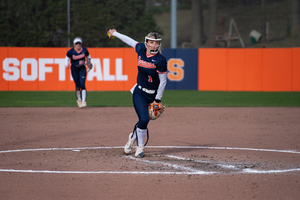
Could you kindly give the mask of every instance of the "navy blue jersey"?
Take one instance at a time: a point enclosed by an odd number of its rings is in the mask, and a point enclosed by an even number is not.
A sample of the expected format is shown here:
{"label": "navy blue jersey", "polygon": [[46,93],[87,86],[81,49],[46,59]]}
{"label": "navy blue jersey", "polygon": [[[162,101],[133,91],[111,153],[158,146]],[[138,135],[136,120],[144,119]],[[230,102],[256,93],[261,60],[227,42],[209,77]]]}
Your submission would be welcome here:
{"label": "navy blue jersey", "polygon": [[158,53],[153,55],[147,56],[146,50],[147,50],[144,43],[137,43],[135,47],[135,51],[137,52],[138,56],[138,62],[137,60],[138,67],[137,84],[145,88],[152,90],[157,90],[160,82],[158,74],[161,73],[167,73],[167,62],[165,57],[158,52]]}
{"label": "navy blue jersey", "polygon": [[83,66],[85,62],[85,56],[86,58],[89,54],[88,50],[86,49],[88,48],[82,47],[80,51],[78,51],[74,48],[70,49],[67,53],[67,55],[71,60],[71,65],[74,66]]}

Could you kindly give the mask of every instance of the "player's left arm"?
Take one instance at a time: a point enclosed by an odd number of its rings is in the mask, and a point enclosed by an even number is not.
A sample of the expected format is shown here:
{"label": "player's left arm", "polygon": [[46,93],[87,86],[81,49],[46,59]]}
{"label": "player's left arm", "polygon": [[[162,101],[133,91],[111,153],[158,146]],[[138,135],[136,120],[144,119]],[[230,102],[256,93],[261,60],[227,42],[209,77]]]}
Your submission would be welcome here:
{"label": "player's left arm", "polygon": [[91,55],[89,54],[90,55],[86,56],[88,62],[91,62]]}
{"label": "player's left arm", "polygon": [[167,73],[160,73],[158,74],[160,82],[160,83],[158,87],[157,93],[155,99],[155,100],[157,103],[161,102],[162,97],[166,86],[167,80]]}
{"label": "player's left arm", "polygon": [[86,57],[86,61],[85,65],[88,67],[87,71],[89,72],[92,68],[93,66],[91,62],[91,56],[89,53]]}
{"label": "player's left arm", "polygon": [[155,99],[156,102],[159,103],[160,103],[166,86],[167,80],[167,62],[165,58],[163,57],[159,63],[157,65],[157,71],[160,82],[158,87],[157,92]]}

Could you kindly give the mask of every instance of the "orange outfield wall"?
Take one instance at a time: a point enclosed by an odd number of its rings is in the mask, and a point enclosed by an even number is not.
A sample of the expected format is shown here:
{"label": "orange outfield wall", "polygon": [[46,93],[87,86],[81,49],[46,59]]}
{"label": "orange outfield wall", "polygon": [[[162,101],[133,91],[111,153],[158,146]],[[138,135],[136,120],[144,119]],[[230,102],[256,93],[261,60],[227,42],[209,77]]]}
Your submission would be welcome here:
{"label": "orange outfield wall", "polygon": [[[198,91],[300,91],[300,48],[261,48],[253,49],[239,48],[235,49],[225,48],[200,48],[198,51],[198,63],[189,63],[189,66],[184,66],[184,62],[182,62],[182,75],[187,74],[184,70],[196,71],[198,66]],[[75,85],[70,75],[70,69],[64,69],[64,60],[68,48],[41,48],[19,47],[0,47],[0,58],[1,62],[0,75],[0,91],[74,91]],[[92,57],[93,69],[87,75],[86,87],[90,91],[128,91],[136,83],[137,67],[137,56],[133,48],[88,48]],[[183,75],[183,80],[176,82],[183,85],[187,84]],[[169,73],[173,74],[176,73],[176,69],[172,72],[170,67]],[[180,50],[181,54],[188,53],[184,50]],[[182,54],[175,55],[180,58]],[[172,57],[168,59],[176,59]],[[175,80],[167,80],[170,82]],[[179,66],[174,65],[175,68]]]}
{"label": "orange outfield wall", "polygon": [[217,49],[199,49],[198,78],[198,90],[203,91],[282,91],[300,91],[300,48],[271,48],[249,49]]}
{"label": "orange outfield wall", "polygon": [[[0,47],[0,58],[1,62],[0,75],[0,91],[75,91],[75,85],[70,74],[70,68],[65,69],[64,64],[64,59],[69,48],[41,48],[19,47]],[[133,48],[87,48],[92,58],[93,68],[87,75],[86,88],[91,91],[129,91],[136,82],[137,68],[137,56]]]}

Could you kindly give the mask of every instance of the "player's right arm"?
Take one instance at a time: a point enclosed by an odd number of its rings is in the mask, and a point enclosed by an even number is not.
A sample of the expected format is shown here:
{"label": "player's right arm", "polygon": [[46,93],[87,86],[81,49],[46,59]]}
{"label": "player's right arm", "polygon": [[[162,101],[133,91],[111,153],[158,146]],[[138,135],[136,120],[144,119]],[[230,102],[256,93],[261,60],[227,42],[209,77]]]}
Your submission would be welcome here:
{"label": "player's right arm", "polygon": [[138,42],[127,36],[118,32],[114,29],[108,29],[110,30],[106,33],[111,33],[109,34],[118,38],[124,42],[125,43],[134,48],[135,46]]}
{"label": "player's right arm", "polygon": [[67,69],[69,67],[70,59],[67,55],[65,58],[65,68]]}

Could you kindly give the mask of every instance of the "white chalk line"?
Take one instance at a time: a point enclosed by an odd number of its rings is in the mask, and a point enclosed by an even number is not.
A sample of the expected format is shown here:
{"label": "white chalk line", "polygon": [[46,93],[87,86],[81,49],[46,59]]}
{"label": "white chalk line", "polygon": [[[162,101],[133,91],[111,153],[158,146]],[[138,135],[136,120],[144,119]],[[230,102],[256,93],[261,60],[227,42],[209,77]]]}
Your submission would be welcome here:
{"label": "white chalk line", "polygon": [[173,169],[183,171],[183,170],[193,173],[191,172],[196,172],[198,174],[212,174],[217,172],[208,172],[200,170],[197,170],[193,168],[189,167],[182,166],[169,163],[160,161],[153,161],[142,159],[137,158],[129,156],[126,156],[126,157],[137,161],[143,163],[157,165],[155,164],[159,164],[167,166],[173,168]]}
{"label": "white chalk line", "polygon": [[[295,150],[285,150],[265,149],[246,148],[226,147],[216,147],[196,146],[148,146],[145,148],[153,148],[172,149],[206,149],[225,150],[236,150],[255,151],[269,152],[286,153],[291,153],[300,154],[300,152]],[[117,146],[115,147],[86,147],[66,148],[48,148],[28,149],[24,149],[8,150],[0,151],[0,153],[7,153],[20,152],[39,151],[45,151],[64,150],[86,150],[105,149],[115,149],[124,148],[124,146]]]}
{"label": "white chalk line", "polygon": [[[0,172],[8,172],[31,173],[40,173],[63,174],[166,174],[181,175],[179,174],[188,175],[206,175],[220,173],[220,172],[213,171],[209,172],[195,169],[190,167],[186,167],[169,163],[158,161],[152,161],[144,159],[139,159],[129,156],[124,156],[127,158],[133,159],[140,162],[151,164],[159,164],[167,166],[180,171],[175,172],[165,171],[61,171],[39,170],[26,170],[4,169],[0,169]],[[238,150],[255,151],[268,152],[289,153],[293,153],[300,154],[300,152],[295,150],[286,150],[264,149],[246,148],[224,147],[216,147],[194,146],[147,146],[147,148],[157,148],[190,149],[206,149],[229,150]],[[21,149],[0,151],[0,153],[29,152],[40,151],[70,150],[73,151],[87,150],[98,149],[114,149],[125,148],[122,146],[117,146],[115,147],[87,147],[65,148],[49,148],[27,149]],[[255,173],[259,174],[272,173],[284,173],[289,172],[300,171],[300,167],[295,169],[273,170],[262,170],[244,169],[236,173]],[[165,156],[181,160],[190,160],[196,162],[202,162],[209,163],[209,161],[203,161],[175,156],[169,155]],[[234,169],[236,167],[226,164],[219,163],[219,167],[228,168]]]}
{"label": "white chalk line", "polygon": [[207,172],[203,173],[201,171],[193,172],[166,172],[144,171],[58,171],[40,170],[24,170],[6,169],[0,169],[0,172],[10,172],[29,173],[42,173],[61,174],[164,174],[183,175],[195,175],[212,174]]}
{"label": "white chalk line", "polygon": [[[225,162],[206,161],[205,161],[194,159],[185,158],[171,155],[166,155],[166,157],[168,157],[180,160],[187,160],[195,162],[204,163],[217,163],[214,165],[221,167],[221,168],[230,169],[234,169],[239,170],[235,165],[231,165]],[[257,173],[261,174],[266,173],[282,173],[287,172],[300,171],[300,168],[291,169],[277,170],[257,170],[246,168],[248,169],[243,169],[236,173]],[[238,162],[237,164],[239,164]]]}
{"label": "white chalk line", "polygon": [[[177,156],[169,155],[164,155],[167,157],[173,158],[179,160],[191,161],[199,163],[204,163],[213,164],[222,168],[231,169],[239,169],[234,165],[230,165],[229,163],[217,161],[208,161],[193,159],[189,158],[185,158]],[[238,164],[240,163],[236,163],[234,164]]]}

